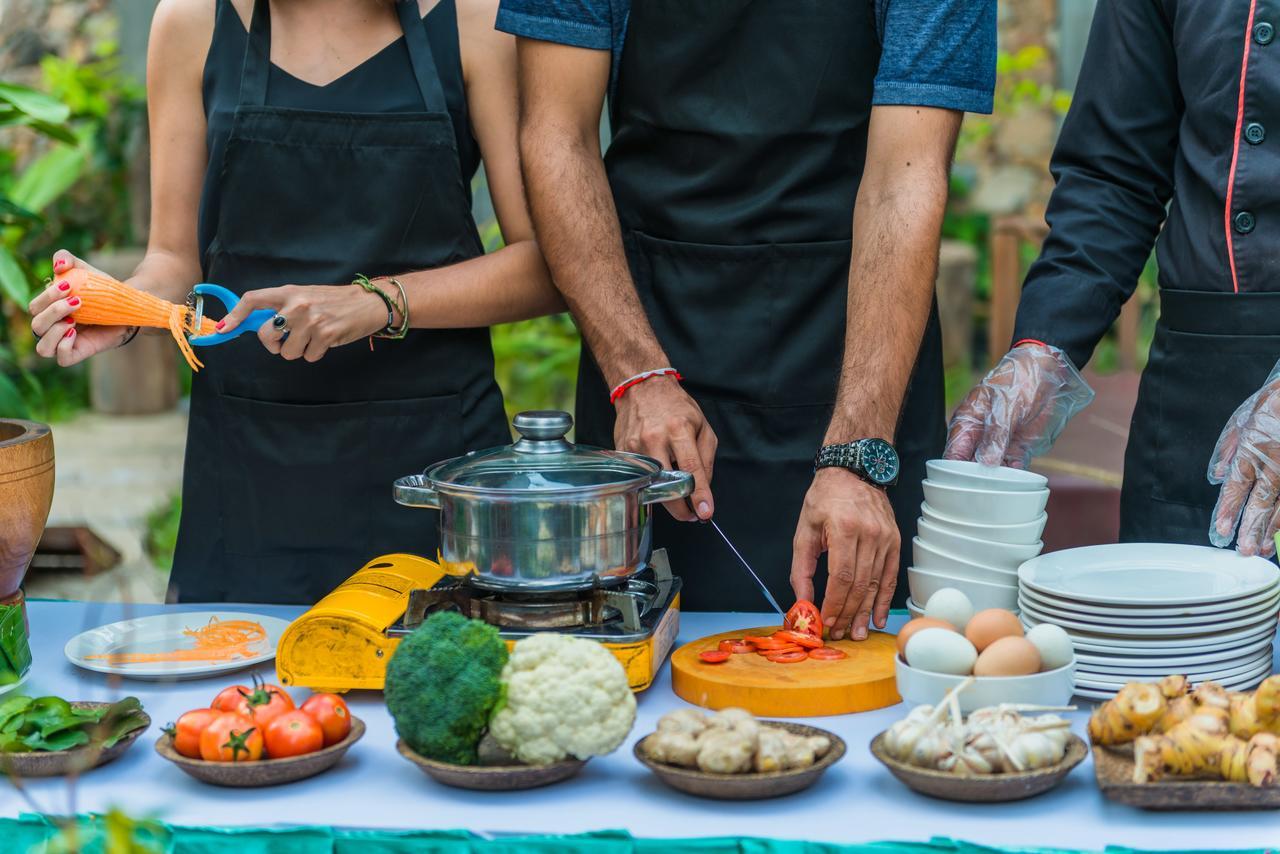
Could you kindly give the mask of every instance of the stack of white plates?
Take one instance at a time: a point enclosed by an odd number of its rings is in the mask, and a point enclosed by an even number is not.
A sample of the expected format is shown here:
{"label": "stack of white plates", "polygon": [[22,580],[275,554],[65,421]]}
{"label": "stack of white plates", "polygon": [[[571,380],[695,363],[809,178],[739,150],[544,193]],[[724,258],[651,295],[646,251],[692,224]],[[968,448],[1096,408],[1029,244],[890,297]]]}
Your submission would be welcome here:
{"label": "stack of white plates", "polygon": [[1104,700],[1129,681],[1155,681],[1168,674],[1185,674],[1194,682],[1213,680],[1232,690],[1250,690],[1272,672],[1273,644],[1280,607],[1280,569],[1264,558],[1239,556],[1235,551],[1174,544],[1121,544],[1080,548],[1045,554],[1022,565],[1019,570],[1021,619],[1027,628],[1044,622],[1059,625],[1071,636],[1077,656],[1076,685],[1078,696]]}
{"label": "stack of white plates", "polygon": [[1047,520],[1045,509],[1049,496],[1046,477],[1018,469],[986,467],[972,462],[936,460],[927,462],[928,479],[923,482],[925,500],[918,526],[918,535],[913,541],[913,564],[908,572],[911,597],[908,608],[920,609],[938,589],[953,588],[963,591],[977,609],[996,608],[1017,610],[1017,569],[1023,562],[1037,556],[1044,545],[1040,539]]}

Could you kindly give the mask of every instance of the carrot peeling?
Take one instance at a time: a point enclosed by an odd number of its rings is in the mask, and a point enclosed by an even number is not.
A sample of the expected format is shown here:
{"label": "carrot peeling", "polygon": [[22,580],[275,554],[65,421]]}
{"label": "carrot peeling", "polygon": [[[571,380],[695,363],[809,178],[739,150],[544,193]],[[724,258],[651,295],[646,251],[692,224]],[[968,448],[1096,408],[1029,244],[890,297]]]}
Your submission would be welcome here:
{"label": "carrot peeling", "polygon": [[192,307],[173,303],[135,288],[106,275],[77,267],[63,273],[60,277],[71,285],[71,293],[81,298],[81,303],[72,316],[77,323],[91,325],[141,326],[168,329],[190,367],[195,371],[203,367],[187,340],[188,336],[215,334],[216,326],[212,319],[204,318],[199,329],[195,329],[195,312]]}

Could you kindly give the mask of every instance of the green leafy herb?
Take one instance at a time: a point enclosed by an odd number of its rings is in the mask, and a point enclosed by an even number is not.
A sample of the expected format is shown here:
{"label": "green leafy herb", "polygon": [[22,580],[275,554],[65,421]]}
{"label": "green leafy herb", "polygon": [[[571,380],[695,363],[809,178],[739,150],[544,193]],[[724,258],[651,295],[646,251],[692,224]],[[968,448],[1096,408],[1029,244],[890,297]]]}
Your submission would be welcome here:
{"label": "green leafy herb", "polygon": [[25,696],[14,696],[0,703],[0,752],[56,751],[91,745],[105,749],[113,746],[129,734],[146,726],[148,721],[137,698],[128,697],[108,706],[74,706],[62,698],[50,696],[33,699]]}

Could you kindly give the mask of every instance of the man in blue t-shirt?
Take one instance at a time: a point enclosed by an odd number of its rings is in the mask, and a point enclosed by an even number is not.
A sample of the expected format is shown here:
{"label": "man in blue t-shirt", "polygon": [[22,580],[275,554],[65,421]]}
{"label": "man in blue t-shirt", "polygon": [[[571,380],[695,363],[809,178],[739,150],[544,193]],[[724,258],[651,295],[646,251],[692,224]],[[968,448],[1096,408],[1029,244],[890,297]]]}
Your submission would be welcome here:
{"label": "man in blue t-shirt", "polygon": [[[538,0],[502,0],[497,26],[519,37],[522,161],[539,243],[585,337],[577,404],[579,441],[640,452],[695,476],[693,497],[666,505],[677,520],[716,520],[779,598],[813,599],[819,558],[825,551],[829,570],[821,614],[833,637],[865,638],[870,622],[883,626],[905,564],[900,544],[914,535],[925,460],[941,455],[945,418],[938,327],[933,301],[940,227],[948,193],[949,167],[963,111],[990,111],[994,81],[996,0]],[[654,536],[685,581],[685,607],[718,610],[757,610],[761,601],[714,532],[658,515]],[[597,126],[608,94],[613,139],[602,160]]]}

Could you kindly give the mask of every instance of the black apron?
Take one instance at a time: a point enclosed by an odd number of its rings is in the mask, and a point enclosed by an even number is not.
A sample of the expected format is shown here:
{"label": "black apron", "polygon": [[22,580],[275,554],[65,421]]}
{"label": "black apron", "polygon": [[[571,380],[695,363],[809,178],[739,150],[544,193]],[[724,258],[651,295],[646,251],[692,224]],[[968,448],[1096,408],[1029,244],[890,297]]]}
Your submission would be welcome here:
{"label": "black apron", "polygon": [[[611,114],[614,138],[605,158],[633,281],[656,334],[719,439],[712,484],[717,520],[781,601],[790,601],[791,541],[835,399],[844,342],[852,214],[864,164],[873,85],[880,55],[873,0],[646,0],[632,5]],[[931,313],[896,441],[903,462],[900,484],[889,492],[903,539],[902,572],[895,601],[900,606],[907,597],[906,573],[921,500],[925,460],[941,456],[945,429],[940,333],[935,312]],[[684,582],[685,606],[697,610],[761,610],[766,603],[710,527],[676,521],[664,512],[655,514],[655,545],[665,547]],[[577,394],[578,440],[612,447],[614,411],[598,367],[585,347]],[[820,571],[816,590],[823,590],[825,570]]]}
{"label": "black apron", "polygon": [[1207,480],[1210,457],[1223,428],[1236,408],[1264,384],[1280,352],[1280,293],[1184,291],[1161,288],[1161,310],[1147,365],[1141,380],[1127,446],[1121,502],[1121,542],[1163,542],[1209,545],[1208,531],[1220,488]]}
{"label": "black apron", "polygon": [[[200,352],[206,368],[194,377],[183,486],[184,507],[169,595],[183,601],[315,602],[378,553],[409,552],[432,556],[438,547],[435,516],[395,505],[391,497],[392,480],[442,459],[509,440],[487,329],[413,331],[402,341],[379,341],[373,351],[363,340],[328,352],[320,362],[287,361],[266,351],[252,334]],[[270,50],[270,4],[255,2],[236,114],[222,165],[217,233],[203,258],[205,277],[238,293],[285,284],[343,284],[359,273],[375,276],[452,264],[482,254],[444,95],[416,1],[397,3],[413,70],[405,69],[404,85],[419,90],[426,110],[414,113],[345,113],[290,109],[266,105]]]}

